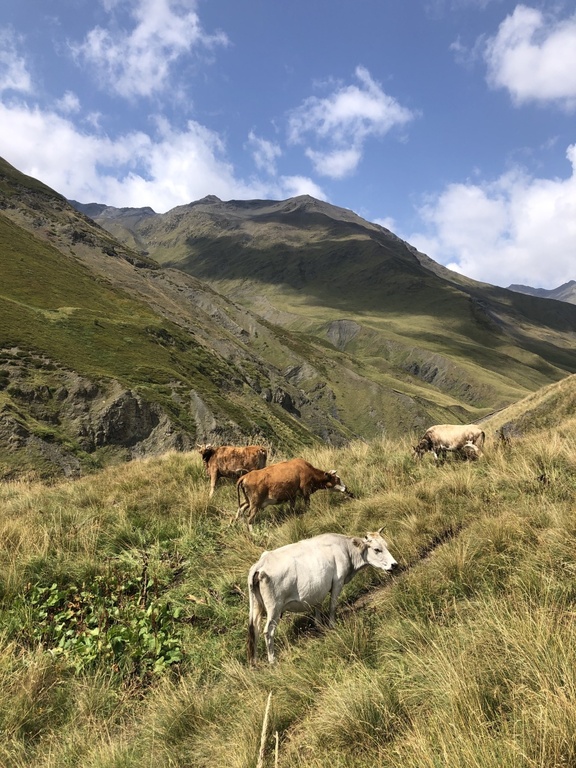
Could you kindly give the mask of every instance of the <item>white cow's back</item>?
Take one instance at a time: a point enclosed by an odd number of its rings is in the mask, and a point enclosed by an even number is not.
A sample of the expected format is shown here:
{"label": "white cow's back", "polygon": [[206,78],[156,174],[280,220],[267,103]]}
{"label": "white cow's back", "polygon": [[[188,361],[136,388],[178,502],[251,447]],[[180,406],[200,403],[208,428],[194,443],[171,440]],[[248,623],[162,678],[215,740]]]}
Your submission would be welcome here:
{"label": "white cow's back", "polygon": [[329,533],[284,546],[272,551],[263,553],[259,561],[253,568],[259,572],[262,592],[269,592],[269,598],[281,601],[282,611],[301,612],[321,603],[330,590],[335,579],[344,578],[350,566],[349,539],[342,535]]}

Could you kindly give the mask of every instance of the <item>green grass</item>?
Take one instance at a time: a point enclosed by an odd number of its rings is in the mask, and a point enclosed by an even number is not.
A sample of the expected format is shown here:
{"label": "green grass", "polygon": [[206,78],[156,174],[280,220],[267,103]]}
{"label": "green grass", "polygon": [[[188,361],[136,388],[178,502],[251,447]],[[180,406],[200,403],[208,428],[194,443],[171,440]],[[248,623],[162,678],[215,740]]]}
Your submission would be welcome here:
{"label": "green grass", "polygon": [[[279,766],[511,766],[571,765],[576,751],[575,556],[576,424],[573,419],[559,432],[538,433],[501,447],[490,435],[484,458],[471,464],[450,459],[437,468],[432,460],[413,462],[408,441],[355,442],[345,449],[311,448],[303,454],[319,467],[335,468],[357,496],[353,501],[319,491],[306,514],[270,507],[258,516],[252,537],[242,524],[229,525],[236,505],[234,486],[223,484],[209,502],[207,481],[198,454],[172,454],[109,469],[79,480],[51,485],[6,482],[0,489],[0,624],[0,724],[3,734],[0,759],[7,768],[28,766],[223,766],[255,767],[265,702],[272,690],[266,765],[273,765],[274,733],[279,732]],[[248,668],[245,659],[247,611],[246,573],[261,551],[328,530],[355,535],[381,527],[403,570],[393,578],[366,569],[344,589],[334,630],[316,629],[306,617],[283,616],[277,635],[278,665]],[[90,606],[100,606],[101,643],[89,646]],[[116,623],[103,621],[117,609]],[[59,619],[48,624],[41,611]]]}

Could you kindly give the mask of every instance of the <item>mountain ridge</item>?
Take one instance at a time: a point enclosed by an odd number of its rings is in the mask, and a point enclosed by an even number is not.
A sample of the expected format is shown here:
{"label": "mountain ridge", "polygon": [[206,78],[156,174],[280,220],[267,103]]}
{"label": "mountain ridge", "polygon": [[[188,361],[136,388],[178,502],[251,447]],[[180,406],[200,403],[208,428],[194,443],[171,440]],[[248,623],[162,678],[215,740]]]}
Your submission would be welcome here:
{"label": "mountain ridge", "polygon": [[[96,203],[70,205],[61,196],[0,160],[0,236],[7,267],[1,292],[0,471],[15,472],[18,454],[9,445],[38,446],[47,471],[68,461],[73,472],[175,446],[191,446],[194,442],[262,440],[291,451],[318,441],[338,445],[352,438],[405,433],[441,421],[472,421],[574,371],[575,308],[486,286],[445,270],[383,227],[365,222],[353,212],[304,196],[283,201],[222,201],[212,195],[162,215],[148,207],[119,209]],[[139,430],[137,413],[146,413],[147,434]],[[100,409],[99,398],[117,405]]]}
{"label": "mountain ridge", "polygon": [[511,284],[508,288],[513,291],[529,295],[537,296],[543,298],[554,299],[560,301],[564,301],[569,303],[576,304],[576,280],[571,280],[553,289],[534,288],[529,286],[518,284]]}

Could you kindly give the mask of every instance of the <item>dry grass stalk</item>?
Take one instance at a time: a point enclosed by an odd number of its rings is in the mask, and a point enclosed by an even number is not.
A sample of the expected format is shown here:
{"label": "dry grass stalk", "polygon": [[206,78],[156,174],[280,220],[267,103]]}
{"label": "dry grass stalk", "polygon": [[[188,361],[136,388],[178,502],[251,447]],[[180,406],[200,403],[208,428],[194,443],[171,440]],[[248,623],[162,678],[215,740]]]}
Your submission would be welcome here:
{"label": "dry grass stalk", "polygon": [[272,691],[270,691],[268,697],[263,720],[261,735],[260,746],[258,760],[257,764],[257,768],[263,768],[264,764],[265,750],[265,745],[268,727],[269,713],[272,695]]}

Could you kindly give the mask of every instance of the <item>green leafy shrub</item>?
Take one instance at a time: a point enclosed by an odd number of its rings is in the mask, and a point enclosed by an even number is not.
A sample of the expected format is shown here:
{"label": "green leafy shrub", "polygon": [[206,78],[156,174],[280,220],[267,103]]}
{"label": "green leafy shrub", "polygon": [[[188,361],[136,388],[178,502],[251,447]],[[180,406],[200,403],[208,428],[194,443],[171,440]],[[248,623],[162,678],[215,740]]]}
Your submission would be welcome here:
{"label": "green leafy shrub", "polygon": [[178,628],[180,609],[161,597],[162,588],[149,573],[145,559],[140,574],[130,574],[115,563],[104,573],[97,574],[81,583],[64,585],[54,582],[48,586],[39,582],[27,586],[24,592],[14,604],[12,613],[26,618],[18,633],[20,641],[27,647],[41,646],[45,651],[67,660],[78,672],[104,665],[123,678],[137,678],[144,679],[180,662],[183,658]]}

